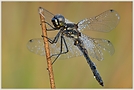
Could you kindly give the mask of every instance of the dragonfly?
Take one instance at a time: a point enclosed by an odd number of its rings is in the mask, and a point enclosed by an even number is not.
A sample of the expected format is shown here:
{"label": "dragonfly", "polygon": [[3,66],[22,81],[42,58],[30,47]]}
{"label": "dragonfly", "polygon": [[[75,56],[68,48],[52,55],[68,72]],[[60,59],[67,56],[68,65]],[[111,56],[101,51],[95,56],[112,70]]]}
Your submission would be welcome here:
{"label": "dragonfly", "polygon": [[[86,18],[82,20],[81,20],[77,23],[72,22],[65,18],[63,15],[59,14],[54,14],[45,9],[41,7],[39,8],[42,9],[43,9],[44,13],[45,14],[43,14],[39,12],[45,19],[46,27],[47,27],[47,31],[54,31],[58,30],[58,33],[53,37],[48,38],[50,37],[41,36],[47,38],[49,42],[50,52],[52,58],[54,58],[53,63],[58,59],[66,59],[81,56],[83,55],[85,58],[89,66],[90,67],[95,79],[96,79],[101,86],[104,86],[104,83],[96,67],[95,63],[93,63],[89,56],[90,56],[98,60],[98,61],[102,61],[104,58],[104,54],[103,56],[104,51],[106,51],[111,55],[113,55],[114,51],[114,47],[110,41],[106,39],[96,38],[89,37],[88,35],[82,33],[82,31],[87,31],[85,30],[91,31],[108,32],[112,30],[116,27],[119,22],[120,18],[119,14],[114,10],[112,9],[107,10],[96,16],[90,18]],[[30,39],[27,44],[27,48],[32,52],[36,54],[44,56],[45,54],[43,38],[34,38],[34,39]]]}

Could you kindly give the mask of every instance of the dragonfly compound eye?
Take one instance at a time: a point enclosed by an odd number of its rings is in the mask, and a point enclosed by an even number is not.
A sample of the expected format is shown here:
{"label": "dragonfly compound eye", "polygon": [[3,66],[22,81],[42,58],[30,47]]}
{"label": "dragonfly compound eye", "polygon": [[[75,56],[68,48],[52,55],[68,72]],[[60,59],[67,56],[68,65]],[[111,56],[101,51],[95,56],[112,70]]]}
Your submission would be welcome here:
{"label": "dragonfly compound eye", "polygon": [[51,21],[52,21],[53,24],[58,30],[61,26],[62,28],[65,24],[65,19],[62,15],[58,14],[54,16]]}

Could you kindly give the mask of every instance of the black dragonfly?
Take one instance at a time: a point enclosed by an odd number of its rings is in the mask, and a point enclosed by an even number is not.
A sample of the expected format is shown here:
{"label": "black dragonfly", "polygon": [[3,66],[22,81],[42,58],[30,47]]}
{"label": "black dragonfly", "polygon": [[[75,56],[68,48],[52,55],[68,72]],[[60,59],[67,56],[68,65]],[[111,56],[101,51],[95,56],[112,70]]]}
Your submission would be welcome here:
{"label": "black dragonfly", "polygon": [[[57,58],[61,59],[65,59],[75,57],[82,55],[86,58],[87,62],[89,65],[92,71],[94,76],[101,86],[105,86],[104,85],[103,81],[95,65],[91,60],[89,57],[90,56],[100,61],[104,59],[103,56],[103,51],[108,51],[110,54],[111,56],[114,52],[114,48],[112,44],[109,40],[97,38],[93,38],[81,33],[81,31],[86,30],[90,30],[104,32],[108,32],[115,28],[117,25],[120,19],[120,17],[118,13],[115,10],[111,9],[104,12],[98,15],[91,18],[86,18],[82,20],[77,23],[74,23],[63,17],[65,16],[58,14],[55,15],[53,14],[47,10],[41,7],[38,9],[42,9],[44,12],[44,16],[40,11],[39,14],[40,14],[44,17],[46,21],[45,22],[47,27],[47,31],[50,31],[59,30],[59,31],[55,37],[50,38],[46,37],[50,43],[50,49],[51,57],[55,58],[54,59],[53,64],[57,59]],[[42,55],[46,55],[45,54],[43,39],[41,38],[36,38],[28,41],[27,46],[28,49],[32,52],[36,54]]]}

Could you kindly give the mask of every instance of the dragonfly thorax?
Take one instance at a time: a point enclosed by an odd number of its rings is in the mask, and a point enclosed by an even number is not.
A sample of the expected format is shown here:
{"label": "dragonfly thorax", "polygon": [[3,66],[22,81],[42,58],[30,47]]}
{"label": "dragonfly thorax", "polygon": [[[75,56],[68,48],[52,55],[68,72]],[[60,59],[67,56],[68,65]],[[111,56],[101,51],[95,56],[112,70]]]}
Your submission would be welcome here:
{"label": "dragonfly thorax", "polygon": [[73,30],[64,30],[62,33],[63,35],[67,37],[76,39],[80,36],[80,32],[78,32],[78,31],[74,29],[75,30],[71,29]]}
{"label": "dragonfly thorax", "polygon": [[67,30],[76,30],[78,28],[77,24],[73,23],[66,23],[66,26]]}
{"label": "dragonfly thorax", "polygon": [[60,29],[60,27],[64,27],[65,25],[65,20],[64,16],[60,15],[62,14],[58,14],[54,16],[51,21],[52,21],[53,24],[56,29]]}

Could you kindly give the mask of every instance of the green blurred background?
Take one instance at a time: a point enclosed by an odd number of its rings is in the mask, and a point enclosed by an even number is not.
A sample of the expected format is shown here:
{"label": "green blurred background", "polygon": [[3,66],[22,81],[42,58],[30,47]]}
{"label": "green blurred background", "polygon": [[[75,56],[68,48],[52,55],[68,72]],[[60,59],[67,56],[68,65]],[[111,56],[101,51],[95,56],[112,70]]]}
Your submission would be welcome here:
{"label": "green blurred background", "polygon": [[[41,33],[40,20],[38,12],[38,7],[43,7],[55,14],[59,13],[65,16],[69,20],[77,23],[79,21],[87,17],[91,17],[99,14],[109,9],[113,9],[117,11],[120,15],[120,21],[116,28],[109,33],[105,33],[89,31],[82,31],[92,37],[102,38],[109,39],[113,44],[115,48],[115,52],[113,56],[110,56],[107,52],[104,56],[105,60],[101,61],[98,61],[93,58],[91,58],[93,62],[95,62],[96,66],[102,77],[104,81],[105,87],[101,87],[98,83],[93,77],[93,75],[84,57],[83,56],[69,59],[65,60],[58,60],[53,66],[56,88],[132,88],[132,2],[2,2],[2,88],[50,88],[49,82],[49,78],[47,70],[46,71],[47,66],[45,57],[37,55],[28,51],[26,45],[29,39],[41,37]],[[48,32],[49,36],[53,36],[58,32]]]}

